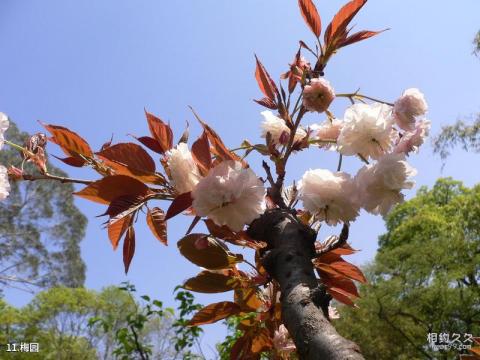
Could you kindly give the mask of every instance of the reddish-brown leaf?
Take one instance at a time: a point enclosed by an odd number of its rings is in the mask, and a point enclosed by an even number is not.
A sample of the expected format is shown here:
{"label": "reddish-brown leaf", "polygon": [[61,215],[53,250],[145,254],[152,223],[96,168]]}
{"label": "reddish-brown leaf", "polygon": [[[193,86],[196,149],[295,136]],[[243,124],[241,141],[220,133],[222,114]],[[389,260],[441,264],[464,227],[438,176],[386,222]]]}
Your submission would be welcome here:
{"label": "reddish-brown leaf", "polygon": [[273,346],[273,342],[271,338],[270,334],[267,328],[261,327],[260,327],[253,338],[252,339],[251,350],[254,354],[258,354],[262,352],[266,351],[272,348]]}
{"label": "reddish-brown leaf", "polygon": [[271,78],[267,71],[256,55],[255,54],[256,62],[256,66],[255,77],[260,89],[265,96],[271,100],[275,102],[275,95],[279,95],[278,89],[275,83]]}
{"label": "reddish-brown leaf", "polygon": [[343,292],[346,295],[351,297],[358,298],[359,294],[355,284],[353,281],[347,278],[340,275],[335,275],[327,274],[319,270],[321,277],[321,281],[326,285],[328,289],[333,289],[339,292]]}
{"label": "reddish-brown leaf", "polygon": [[144,172],[149,172],[154,173],[156,169],[154,160],[152,158],[142,147],[134,143],[120,143],[109,147],[95,154],[99,156],[125,165],[130,168],[141,170]]}
{"label": "reddish-brown leaf", "polygon": [[132,222],[133,215],[130,214],[124,217],[108,223],[108,236],[115,251],[118,246],[119,242],[121,238]]}
{"label": "reddish-brown leaf", "polygon": [[248,333],[244,335],[237,339],[232,348],[230,354],[230,360],[240,360],[244,359],[253,360],[257,360],[258,356],[250,353],[251,345],[252,340]]}
{"label": "reddish-brown leaf", "polygon": [[183,285],[185,289],[201,293],[218,293],[230,291],[239,285],[239,281],[233,277],[221,273],[208,271],[203,271],[196,276],[187,280]]}
{"label": "reddish-brown leaf", "polygon": [[86,199],[103,204],[109,204],[118,197],[125,195],[147,195],[149,191],[148,187],[143,182],[131,177],[123,175],[106,176],[73,194]]}
{"label": "reddish-brown leaf", "polygon": [[260,105],[265,107],[269,109],[275,110],[278,109],[278,105],[272,100],[269,98],[265,97],[259,100],[254,99],[254,101]]}
{"label": "reddish-brown leaf", "polygon": [[207,124],[202,120],[192,107],[190,107],[195,117],[199,121],[207,135],[212,148],[211,149],[212,153],[217,156],[217,158],[223,161],[229,160],[242,161],[236,154],[232,152],[226,147],[218,134]]}
{"label": "reddish-brown leaf", "polygon": [[340,273],[353,280],[355,280],[363,283],[367,283],[367,281],[364,275],[360,269],[356,266],[343,260],[331,263],[330,266],[334,269]]}
{"label": "reddish-brown leaf", "polygon": [[171,149],[173,145],[173,134],[172,130],[169,125],[164,123],[161,119],[150,113],[145,111],[150,132],[153,138],[158,142],[163,153]]}
{"label": "reddish-brown leaf", "polygon": [[191,196],[191,192],[187,192],[179,195],[173,200],[168,209],[165,217],[165,221],[171,218],[188,209],[192,204],[193,200]]}
{"label": "reddish-brown leaf", "polygon": [[134,135],[134,138],[140,142],[145,146],[156,153],[163,154],[163,150],[158,141],[153,138],[149,137],[150,136],[136,137]]}
{"label": "reddish-brown leaf", "polygon": [[207,219],[204,221],[211,235],[217,238],[222,239],[230,243],[240,246],[245,246],[254,249],[259,249],[265,247],[266,243],[253,239],[244,232],[234,232],[225,225],[221,226],[217,225],[210,219]]}
{"label": "reddish-brown leaf", "polygon": [[374,36],[387,30],[388,29],[383,29],[385,30],[377,31],[360,31],[349,36],[343,41],[339,44],[337,48],[339,48],[358,42],[369,38]]}
{"label": "reddish-brown leaf", "polygon": [[336,300],[344,304],[349,306],[353,306],[355,305],[352,299],[342,291],[335,288],[327,288],[327,292]]}
{"label": "reddish-brown leaf", "polygon": [[54,155],[52,155],[52,156],[70,166],[77,167],[82,167],[84,166],[86,162],[83,158],[71,156],[65,158],[61,158]]}
{"label": "reddish-brown leaf", "polygon": [[186,236],[179,240],[177,245],[181,254],[191,262],[201,267],[212,270],[226,269],[239,262],[243,259],[240,255],[233,255],[224,244],[215,239],[204,234],[193,233]]}
{"label": "reddish-brown leaf", "polygon": [[128,195],[123,195],[116,198],[110,203],[105,213],[99,216],[107,215],[111,218],[117,217],[119,215],[126,212],[130,213],[134,211],[140,207],[144,204],[147,198],[143,194],[139,195],[133,194],[126,194]]}
{"label": "reddish-brown leaf", "polygon": [[328,46],[335,39],[340,37],[346,33],[347,26],[358,12],[365,4],[368,0],[352,0],[342,7],[337,13],[332,20],[327,29],[325,33],[325,42]]}
{"label": "reddish-brown leaf", "polygon": [[135,252],[135,234],[133,226],[130,226],[127,231],[124,239],[123,250],[123,260],[125,269],[125,273],[127,274],[133,257]]}
{"label": "reddish-brown leaf", "polygon": [[211,304],[203,308],[196,313],[190,321],[189,324],[191,326],[197,326],[201,325],[214,323],[218,321],[226,318],[230,316],[238,314],[241,310],[239,306],[233,302],[225,301]]}
{"label": "reddish-brown leaf", "polygon": [[157,239],[165,245],[167,245],[167,223],[165,220],[165,214],[163,210],[157,207],[148,210],[146,220],[149,227],[151,231]]}
{"label": "reddish-brown leaf", "polygon": [[205,176],[208,172],[212,166],[212,160],[210,151],[210,147],[208,139],[207,131],[204,131],[200,137],[193,143],[192,148],[192,154],[193,158],[197,165],[202,175]]}
{"label": "reddish-brown leaf", "polygon": [[255,311],[263,305],[263,301],[258,295],[258,291],[256,287],[251,287],[249,288],[239,288],[235,289],[234,296],[235,301],[241,308],[247,312]]}
{"label": "reddish-brown leaf", "polygon": [[317,10],[317,9],[312,0],[299,0],[298,2],[302,16],[309,27],[316,36],[317,38],[320,37],[321,31],[321,19]]}
{"label": "reddish-brown leaf", "polygon": [[51,134],[52,136],[50,140],[60,146],[66,155],[75,157],[79,157],[80,154],[88,158],[92,157],[93,153],[90,147],[86,141],[80,136],[76,133],[64,127],[55,125],[41,123]]}

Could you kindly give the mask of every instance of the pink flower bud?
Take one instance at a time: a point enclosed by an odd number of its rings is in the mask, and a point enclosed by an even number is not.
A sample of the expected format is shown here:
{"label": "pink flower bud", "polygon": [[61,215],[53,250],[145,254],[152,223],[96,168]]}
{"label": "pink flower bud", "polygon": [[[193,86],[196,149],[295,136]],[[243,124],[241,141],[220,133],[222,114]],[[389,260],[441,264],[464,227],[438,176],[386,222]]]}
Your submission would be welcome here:
{"label": "pink flower bud", "polygon": [[305,86],[303,94],[303,105],[310,111],[315,111],[321,113],[327,110],[329,106],[335,97],[335,93],[333,88],[327,80],[323,78],[317,78],[311,80],[309,84]]}

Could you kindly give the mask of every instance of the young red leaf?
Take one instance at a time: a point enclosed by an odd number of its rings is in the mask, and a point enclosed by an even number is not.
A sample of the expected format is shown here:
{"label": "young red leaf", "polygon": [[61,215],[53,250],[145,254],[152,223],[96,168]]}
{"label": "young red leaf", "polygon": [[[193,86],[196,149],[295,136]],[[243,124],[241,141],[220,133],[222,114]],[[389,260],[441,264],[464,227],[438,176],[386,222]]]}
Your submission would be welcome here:
{"label": "young red leaf", "polygon": [[214,323],[218,321],[226,318],[230,316],[238,314],[241,310],[239,306],[233,302],[225,301],[211,304],[203,308],[196,313],[189,323],[190,326],[197,326],[201,325]]}
{"label": "young red leaf", "polygon": [[217,156],[220,160],[224,161],[231,160],[238,161],[242,161],[236,154],[232,152],[226,147],[218,134],[207,124],[202,120],[192,107],[190,107],[195,117],[199,121],[207,135],[209,141],[212,147],[212,153]]}
{"label": "young red leaf", "polygon": [[129,167],[130,168],[142,170],[142,171],[154,173],[156,169],[155,162],[149,154],[140,146],[134,143],[120,143],[109,147],[100,152],[95,154],[103,158],[121,163]]}
{"label": "young red leaf", "polygon": [[84,166],[86,162],[83,158],[71,156],[65,158],[61,158],[54,155],[52,155],[52,156],[70,166],[75,167],[82,167]]}
{"label": "young red leaf", "polygon": [[124,217],[126,213],[130,213],[141,207],[145,203],[146,199],[145,195],[127,194],[128,195],[123,195],[116,198],[110,203],[105,213],[99,216],[107,215],[111,218],[114,218],[123,213]]}
{"label": "young red leaf", "polygon": [[206,175],[212,166],[212,160],[210,151],[210,147],[208,139],[207,131],[204,131],[200,137],[193,143],[192,148],[192,155],[202,175]]}
{"label": "young red leaf", "polygon": [[333,288],[327,288],[327,292],[336,300],[346,305],[354,307],[355,305],[352,299],[344,292],[340,290]]}
{"label": "young red leaf", "polygon": [[239,285],[239,281],[231,276],[220,273],[208,271],[203,271],[196,276],[187,280],[183,285],[184,289],[201,293],[218,293],[230,291]]}
{"label": "young red leaf", "polygon": [[255,54],[256,64],[255,77],[260,89],[265,96],[271,100],[275,102],[275,95],[279,95],[278,89],[276,85],[268,73],[265,68],[256,55]]}
{"label": "young red leaf", "polygon": [[153,151],[159,154],[163,154],[164,152],[157,140],[148,136],[138,137],[136,137],[132,135],[132,136],[146,147],[152,151]]}
{"label": "young red leaf", "polygon": [[339,44],[337,48],[339,48],[358,42],[369,38],[374,36],[387,30],[388,29],[383,29],[385,30],[377,31],[360,31],[349,36],[343,41]]}
{"label": "young red leaf", "polygon": [[191,192],[187,192],[180,195],[175,198],[172,202],[167,211],[165,218],[165,220],[167,220],[175,216],[191,207],[193,200],[191,196]]}
{"label": "young red leaf", "polygon": [[325,38],[325,42],[328,46],[332,42],[337,38],[341,37],[346,31],[348,25],[361,8],[362,8],[368,0],[352,0],[342,7],[337,13],[332,20],[327,29],[324,36]]}
{"label": "young red leaf", "polygon": [[115,251],[118,246],[119,242],[121,238],[132,222],[133,215],[131,214],[124,217],[114,221],[109,222],[108,227],[108,236]]}
{"label": "young red leaf", "polygon": [[148,210],[146,220],[149,227],[151,231],[157,239],[165,245],[167,245],[167,223],[165,220],[165,214],[163,210],[157,207]]}
{"label": "young red leaf", "polygon": [[193,233],[184,237],[177,243],[180,253],[191,262],[201,267],[211,270],[225,269],[230,267],[243,259],[241,256],[232,254],[225,245],[219,242],[219,241],[204,234]]}
{"label": "young red leaf", "polygon": [[342,259],[341,261],[338,261],[330,263],[330,267],[347,277],[353,280],[355,280],[363,283],[367,283],[367,281],[361,270],[356,266],[352,264],[347,262]]}
{"label": "young red leaf", "polygon": [[321,19],[317,10],[317,9],[312,0],[299,0],[298,2],[302,16],[309,27],[316,36],[317,38],[320,37],[321,31]]}
{"label": "young red leaf", "polygon": [[125,270],[125,274],[127,274],[133,257],[135,252],[135,234],[133,226],[130,226],[127,231],[124,239],[123,250],[123,259]]}
{"label": "young red leaf", "polygon": [[163,153],[171,149],[173,145],[173,134],[172,130],[169,125],[164,123],[161,119],[150,113],[145,111],[150,132],[153,138],[158,142]]}
{"label": "young red leaf", "polygon": [[333,289],[337,291],[345,293],[345,295],[356,298],[358,298],[359,294],[355,284],[353,281],[347,278],[340,275],[336,275],[326,274],[319,270],[321,277],[321,281],[326,285],[328,289]]}
{"label": "young red leaf", "polygon": [[260,105],[265,107],[269,109],[275,110],[278,109],[278,105],[272,100],[269,98],[265,97],[259,100],[254,99],[254,101]]}
{"label": "young red leaf", "polygon": [[122,175],[106,176],[102,179],[90,184],[78,192],[74,193],[74,195],[102,204],[109,204],[118,197],[125,195],[147,195],[149,191],[148,187],[143,182],[131,177]]}
{"label": "young red leaf", "polygon": [[66,155],[76,157],[80,157],[79,155],[89,158],[93,156],[93,152],[87,142],[80,136],[76,133],[64,127],[48,124],[40,123],[53,135],[49,140],[60,146]]}

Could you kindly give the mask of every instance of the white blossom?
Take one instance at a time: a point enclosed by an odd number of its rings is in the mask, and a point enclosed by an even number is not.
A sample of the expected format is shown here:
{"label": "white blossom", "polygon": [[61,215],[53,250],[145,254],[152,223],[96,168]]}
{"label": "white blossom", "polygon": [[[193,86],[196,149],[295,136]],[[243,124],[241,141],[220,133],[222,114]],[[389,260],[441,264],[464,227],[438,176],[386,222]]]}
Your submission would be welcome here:
{"label": "white blossom", "polygon": [[329,318],[332,319],[339,319],[340,317],[340,315],[335,307],[329,306],[328,305],[328,310]]}
{"label": "white blossom", "polygon": [[177,192],[180,194],[192,191],[197,184],[201,177],[200,173],[187,144],[182,142],[166,153],[167,163],[168,168],[173,185]]}
{"label": "white blossom", "polygon": [[2,149],[4,144],[4,135],[7,130],[9,126],[9,120],[7,115],[1,112],[0,113],[0,149]]}
{"label": "white blossom", "polygon": [[273,345],[277,352],[281,353],[286,354],[290,353],[296,350],[295,344],[294,344],[292,339],[290,338],[289,333],[286,327],[282,324],[281,324],[277,330],[274,333],[273,341]]}
{"label": "white blossom", "polygon": [[[341,130],[343,126],[343,121],[336,119],[331,120],[333,121],[328,120],[320,124],[314,124],[309,127],[311,129],[312,133],[310,137],[312,141],[313,140],[325,141],[325,143],[318,142],[316,145],[323,147],[329,150],[336,150],[337,148],[336,142],[340,134]],[[333,141],[330,143],[327,141]]]}
{"label": "white blossom", "polygon": [[405,90],[401,97],[394,102],[393,112],[394,118],[398,126],[402,129],[406,131],[414,131],[415,125],[416,117],[423,115],[427,112],[428,106],[423,93],[422,93],[416,88],[412,88]]}
{"label": "white blossom", "polygon": [[321,113],[327,110],[329,106],[335,97],[335,92],[329,81],[324,78],[314,78],[304,87],[303,96],[303,104],[307,110]]}
{"label": "white blossom", "polygon": [[318,220],[323,220],[330,225],[336,225],[339,221],[348,222],[353,220],[358,216],[359,208],[356,199],[356,190],[354,181],[349,174],[342,172],[334,172],[324,169],[318,169],[306,171],[299,183],[299,197],[303,202],[305,209],[315,214]]}
{"label": "white blossom", "polygon": [[[287,144],[290,136],[290,130],[286,124],[284,120],[276,116],[270,111],[266,111],[260,112],[264,119],[261,124],[262,130],[262,137],[266,139],[267,133],[271,133],[272,141],[278,146]],[[301,141],[307,134],[305,130],[299,127],[296,132],[294,138],[294,142]]]}
{"label": "white blossom", "polygon": [[420,120],[416,125],[414,131],[410,132],[405,132],[398,142],[395,146],[393,152],[396,153],[404,153],[408,155],[411,151],[418,152],[419,147],[424,143],[426,138],[429,134],[429,131],[431,126],[431,122],[427,120]]}
{"label": "white blossom", "polygon": [[347,109],[344,116],[344,123],[337,141],[339,151],[345,155],[352,155],[359,154],[366,159],[370,158],[377,159],[389,152],[396,132],[392,125],[391,112],[391,107],[387,105],[378,103],[372,104],[354,104]]}
{"label": "white blossom", "polygon": [[250,168],[243,168],[241,163],[232,161],[224,161],[209,171],[209,174],[199,181],[192,193],[194,211],[199,216],[206,216],[219,225],[226,225],[235,231],[241,230],[245,224],[248,224],[265,212],[266,207],[265,202],[265,195],[266,191],[262,182]]}
{"label": "white blossom", "polygon": [[3,167],[5,166],[0,165],[0,201],[4,200],[8,197],[10,190],[10,185],[8,179],[8,173],[7,168]]}
{"label": "white blossom", "polygon": [[386,215],[394,205],[403,201],[405,196],[401,193],[401,189],[410,189],[415,185],[414,181],[409,180],[409,177],[416,175],[416,170],[405,161],[405,155],[401,153],[397,154],[388,154],[381,158],[377,163],[367,165],[360,169],[355,177],[355,181],[360,195],[360,203],[364,209],[371,213],[376,214]]}

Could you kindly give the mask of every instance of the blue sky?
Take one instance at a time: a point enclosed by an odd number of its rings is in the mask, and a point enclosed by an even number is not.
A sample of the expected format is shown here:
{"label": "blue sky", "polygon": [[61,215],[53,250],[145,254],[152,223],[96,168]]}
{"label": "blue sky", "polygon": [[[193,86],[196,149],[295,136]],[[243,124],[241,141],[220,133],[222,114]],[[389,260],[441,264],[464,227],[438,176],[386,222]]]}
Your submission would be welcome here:
{"label": "blue sky", "polygon": [[[130,141],[126,134],[146,135],[147,130],[143,107],[171,122],[178,139],[187,119],[191,124],[191,133],[196,136],[200,131],[186,105],[191,105],[221,134],[228,145],[234,147],[245,138],[259,142],[260,107],[250,100],[261,97],[254,79],[254,52],[258,55],[276,80],[292,59],[300,39],[312,44],[313,38],[304,24],[294,0],[185,1],[131,0],[1,0],[0,5],[0,110],[8,114],[24,131],[35,132],[40,130],[37,120],[69,127],[85,137],[97,149],[114,133],[114,141]],[[407,87],[418,87],[426,94],[430,109],[428,116],[433,122],[433,134],[437,134],[441,126],[480,111],[480,60],[472,55],[472,40],[479,27],[480,2],[476,0],[450,1],[370,0],[354,21],[358,29],[392,29],[377,37],[341,50],[326,69],[326,76],[338,92],[351,92],[360,87],[363,93],[393,101]],[[102,212],[102,207],[80,199],[76,203],[90,218],[87,235],[82,244],[82,256],[88,266],[86,286],[96,289],[128,279],[136,285],[140,294],[148,294],[172,306],[171,295],[174,286],[197,272],[197,268],[179,256],[175,243],[186,229],[186,221],[179,217],[169,223],[170,246],[164,247],[151,236],[142,222],[137,227],[137,250],[128,276],[124,276],[120,252],[113,252],[99,220],[93,216]],[[417,185],[430,185],[440,176],[452,176],[470,185],[479,181],[480,156],[455,150],[442,171],[440,160],[427,145],[409,160],[418,170]],[[362,251],[350,259],[358,265],[374,257],[378,235],[384,231],[382,218],[363,213],[351,230],[352,245]],[[289,166],[289,180],[297,179],[309,168],[334,168],[337,156],[313,150],[297,156]],[[344,1],[317,1],[325,25]],[[206,326],[205,343],[212,345],[224,335],[222,326]],[[13,291],[7,298],[16,305],[24,304],[29,298]],[[229,298],[230,294],[216,296],[197,296],[203,304]],[[340,100],[335,102],[333,110],[340,118],[348,102]],[[73,176],[94,177],[91,171],[68,168]],[[345,162],[345,169],[353,171],[361,165],[352,157]],[[306,123],[323,121],[323,116],[310,116]],[[323,228],[320,236],[330,235],[332,229]],[[59,155],[60,151],[52,145],[49,152]],[[260,173],[258,161],[250,164]],[[406,193],[410,198],[415,190]]]}

